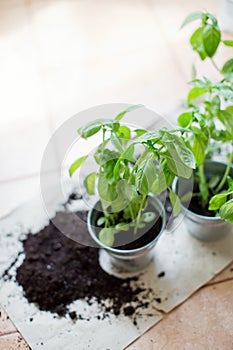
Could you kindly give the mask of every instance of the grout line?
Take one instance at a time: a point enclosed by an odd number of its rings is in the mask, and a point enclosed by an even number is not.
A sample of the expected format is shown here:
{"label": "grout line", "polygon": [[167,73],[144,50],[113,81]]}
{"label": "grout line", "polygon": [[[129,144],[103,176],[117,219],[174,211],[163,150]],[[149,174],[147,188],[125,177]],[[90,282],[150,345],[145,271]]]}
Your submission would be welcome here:
{"label": "grout line", "polygon": [[6,336],[17,333],[19,332],[16,330],[15,331],[11,331],[4,333],[0,333],[0,337]]}
{"label": "grout line", "polygon": [[225,278],[225,279],[214,282],[213,280],[213,282],[209,282],[208,284],[202,286],[200,289],[204,289],[204,288],[213,286],[219,284],[227,282],[233,281],[233,277],[228,277],[230,278]]}

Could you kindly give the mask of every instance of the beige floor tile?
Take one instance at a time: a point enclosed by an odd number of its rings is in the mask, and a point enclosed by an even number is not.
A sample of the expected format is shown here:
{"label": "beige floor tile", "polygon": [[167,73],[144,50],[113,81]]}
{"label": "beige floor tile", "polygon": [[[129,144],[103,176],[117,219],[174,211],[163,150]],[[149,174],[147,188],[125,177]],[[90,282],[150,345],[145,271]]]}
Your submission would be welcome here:
{"label": "beige floor tile", "polygon": [[152,350],[162,349],[171,350],[179,349],[192,350],[229,350],[233,348],[233,328],[232,330],[233,316],[232,310],[233,296],[232,292],[233,286],[233,281],[229,281],[212,286],[205,287],[199,291],[184,303],[169,314],[159,323],[133,344],[126,349],[131,350],[139,350],[143,349]]}
{"label": "beige floor tile", "polygon": [[29,346],[27,345],[25,341],[19,333],[15,333],[13,334],[0,336],[0,349],[7,350],[18,350],[16,349],[23,350],[29,350]]}
{"label": "beige floor tile", "polygon": [[[6,126],[0,129],[1,148],[0,149],[0,160],[1,166],[0,181],[6,181],[24,176],[39,174],[41,162],[43,155],[51,134],[46,120],[43,118],[35,120],[30,120],[29,118],[25,118],[22,122],[18,120],[13,123],[9,126]],[[50,164],[47,165],[47,170],[54,169],[56,160],[55,151],[54,152],[54,156]]]}
{"label": "beige floor tile", "polygon": [[133,5],[130,1],[95,1],[91,0],[86,2],[64,1],[35,1],[29,3],[29,10],[33,41],[37,44],[38,60],[44,82],[46,97],[55,128],[68,118],[80,111],[94,105],[116,102],[143,103],[161,113],[171,111],[184,95],[186,87],[168,46],[163,36],[159,25],[151,12],[151,1],[136,0]]}
{"label": "beige floor tile", "polygon": [[13,332],[15,331],[16,333],[16,329],[3,308],[0,305],[0,337],[3,334]]}
{"label": "beige floor tile", "polygon": [[41,84],[41,79],[38,72],[35,54],[32,48],[27,47],[21,49],[15,50],[0,58],[0,77],[1,75],[0,86],[1,101],[0,112],[0,128],[7,127],[12,128],[12,123],[19,122],[24,122],[24,119],[28,118],[33,121],[42,117],[45,118],[47,115],[47,108],[43,93],[43,88]]}
{"label": "beige floor tile", "polygon": [[165,46],[161,44],[159,56],[156,50],[150,49],[140,53],[129,54],[101,62],[80,63],[72,66],[61,67],[56,69],[49,69],[44,74],[45,87],[53,122],[54,129],[68,118],[84,109],[97,105],[108,103],[120,102],[133,103],[141,103],[157,111],[161,114],[173,110],[186,93],[186,86],[171,58],[168,54]]}
{"label": "beige floor tile", "polygon": [[95,0],[81,1],[75,1],[68,0],[64,1],[34,1],[30,3],[29,9],[34,36],[37,43],[42,65],[51,66],[65,64],[79,60],[96,60],[110,58],[114,55],[119,56],[129,52],[142,51],[147,47],[155,46],[156,41],[161,41],[159,28],[155,28],[154,22],[150,12],[149,0],[137,0],[132,4],[130,0],[122,1],[115,1],[99,0],[97,3]]}
{"label": "beige floor tile", "polygon": [[222,281],[233,279],[233,263],[231,263],[228,267],[221,272],[208,283],[207,284],[209,285],[221,282]]}
{"label": "beige floor tile", "polygon": [[8,1],[4,0],[0,2],[0,14],[1,18],[0,27],[0,77],[1,75],[0,86],[1,101],[0,110],[0,128],[7,128],[12,129],[14,123],[18,121],[22,123],[25,118],[35,119],[47,116],[47,108],[43,93],[43,88],[41,84],[41,78],[38,69],[38,65],[37,54],[34,43],[31,36],[31,29],[29,24],[27,12],[24,0],[18,0]]}
{"label": "beige floor tile", "polygon": [[28,35],[28,25],[27,12],[25,6],[25,0],[12,0],[10,1],[6,0],[2,0],[0,3],[0,12],[1,16],[0,27],[1,38],[0,43],[0,57],[2,57],[17,50],[21,50],[24,47],[28,45],[29,36]]}

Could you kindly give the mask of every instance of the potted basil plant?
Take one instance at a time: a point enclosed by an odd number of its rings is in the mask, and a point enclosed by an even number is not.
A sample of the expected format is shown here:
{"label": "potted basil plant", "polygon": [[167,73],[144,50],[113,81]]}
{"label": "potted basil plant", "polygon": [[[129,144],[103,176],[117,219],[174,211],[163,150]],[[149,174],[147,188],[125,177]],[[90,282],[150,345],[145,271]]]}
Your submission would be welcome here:
{"label": "potted basil plant", "polygon": [[87,139],[100,132],[102,141],[98,146],[93,155],[87,155],[78,159],[69,168],[70,177],[90,157],[94,160],[97,170],[86,175],[84,185],[88,194],[93,195],[97,192],[99,199],[89,212],[88,219],[88,229],[95,242],[107,251],[114,266],[125,272],[132,272],[137,271],[147,266],[153,256],[153,249],[164,229],[166,224],[166,215],[164,207],[158,195],[167,190],[173,207],[173,214],[178,215],[180,208],[179,199],[171,187],[174,177],[179,176],[189,178],[195,165],[194,157],[191,151],[185,145],[179,129],[170,131],[165,129],[157,130],[134,129],[129,127],[121,122],[124,115],[139,106],[131,106],[112,119],[97,119],[77,130],[82,139]]}
{"label": "potted basil plant", "polygon": [[[194,75],[192,81],[190,82],[191,88],[188,94],[186,104],[187,110],[178,117],[178,122],[183,129],[183,135],[186,145],[194,153],[197,168],[194,174],[194,190],[191,196],[191,201],[188,209],[184,209],[186,213],[187,228],[192,235],[201,240],[208,241],[212,241],[220,239],[230,232],[232,232],[233,224],[233,124],[233,58],[226,61],[222,67],[218,66],[215,60],[215,56],[217,52],[222,45],[233,47],[233,40],[222,40],[222,34],[218,26],[218,21],[212,14],[204,12],[194,12],[187,17],[184,21],[182,27],[195,20],[200,20],[200,25],[191,36],[190,40],[193,50],[197,52],[201,60],[210,60],[220,76],[220,80],[213,82],[205,77],[201,78],[197,78],[195,69],[193,69]],[[186,190],[187,183],[180,178],[176,185],[178,193],[185,203],[189,195]],[[222,157],[225,153],[226,162],[213,161],[217,153]]]}

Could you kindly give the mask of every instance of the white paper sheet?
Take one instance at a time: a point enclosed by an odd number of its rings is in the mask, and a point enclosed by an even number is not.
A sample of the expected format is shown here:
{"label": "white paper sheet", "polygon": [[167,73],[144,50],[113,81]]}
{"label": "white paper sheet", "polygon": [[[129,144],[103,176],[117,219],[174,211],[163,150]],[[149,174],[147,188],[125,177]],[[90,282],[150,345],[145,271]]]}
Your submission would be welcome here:
{"label": "white paper sheet", "polygon": [[[60,350],[93,350],[119,350],[125,347],[162,318],[162,314],[158,310],[168,312],[186,299],[195,291],[213,277],[233,260],[233,233],[224,240],[213,243],[203,243],[196,240],[187,233],[185,226],[182,222],[174,232],[165,231],[161,237],[155,249],[155,260],[140,276],[140,283],[152,291],[149,294],[149,306],[137,319],[138,326],[134,325],[132,319],[122,315],[118,317],[112,316],[103,320],[97,320],[95,316],[98,311],[97,303],[89,306],[83,301],[77,301],[72,304],[70,309],[79,312],[81,308],[84,314],[91,317],[89,321],[79,320],[75,323],[69,318],[58,318],[48,312],[39,311],[34,304],[29,304],[23,296],[23,290],[14,281],[1,281],[0,302],[9,314],[11,318],[32,349]],[[49,223],[47,216],[39,197],[19,208],[0,222],[0,274],[6,269],[22,249],[21,243],[17,238],[24,232],[30,231],[35,232]],[[63,208],[58,199],[57,203],[51,202],[53,212]],[[109,269],[108,261],[103,253],[102,258],[105,269]],[[22,255],[13,270],[22,263],[23,255]],[[161,272],[165,273],[163,277],[157,277]]]}

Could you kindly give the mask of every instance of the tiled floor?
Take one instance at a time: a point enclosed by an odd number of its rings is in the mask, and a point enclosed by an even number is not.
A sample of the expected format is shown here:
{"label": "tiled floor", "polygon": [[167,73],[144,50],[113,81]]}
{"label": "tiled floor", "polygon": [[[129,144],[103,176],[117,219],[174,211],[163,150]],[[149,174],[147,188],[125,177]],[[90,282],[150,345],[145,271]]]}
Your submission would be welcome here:
{"label": "tiled floor", "polygon": [[[205,63],[200,65],[188,45],[188,38],[191,29],[178,30],[182,20],[191,10],[206,9],[220,15],[220,0],[197,0],[193,2],[182,0],[97,0],[1,0],[0,5],[0,92],[1,96],[0,115],[0,161],[1,165],[0,184],[0,216],[4,215],[38,192],[40,164],[46,144],[55,129],[71,116],[94,105],[116,102],[141,103],[157,111],[174,122],[176,118],[176,113],[187,90],[186,82],[190,79],[191,63],[195,63],[202,74],[215,75],[212,67]],[[232,265],[206,287],[202,289],[187,302],[175,310],[129,349],[176,349],[180,348],[191,349],[232,349],[233,334],[228,325],[232,324],[233,318],[229,311],[233,301],[231,292],[233,275]],[[3,312],[0,321],[0,349],[27,349]],[[220,63],[230,55],[226,47],[218,59]],[[54,147],[54,159],[58,158],[59,149]],[[54,170],[54,163],[47,170]],[[226,33],[225,38],[232,37]]]}

